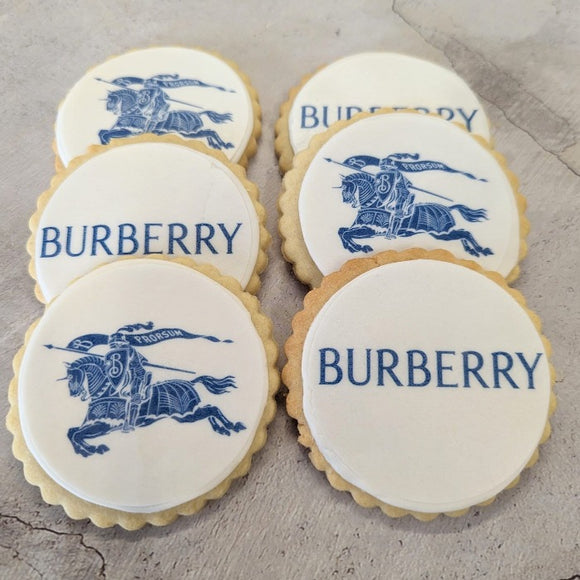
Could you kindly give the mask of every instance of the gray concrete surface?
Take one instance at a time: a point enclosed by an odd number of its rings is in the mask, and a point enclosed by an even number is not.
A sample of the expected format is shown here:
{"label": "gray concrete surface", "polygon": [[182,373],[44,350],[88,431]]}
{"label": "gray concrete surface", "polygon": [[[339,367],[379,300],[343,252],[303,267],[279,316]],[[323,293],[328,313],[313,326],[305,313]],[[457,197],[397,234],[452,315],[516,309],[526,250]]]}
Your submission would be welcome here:
{"label": "gray concrete surface", "polygon": [[[433,60],[456,70],[479,94],[493,122],[496,145],[519,176],[532,226],[522,277],[515,284],[541,316],[554,349],[559,407],[552,421],[553,434],[535,467],[524,474],[520,486],[502,494],[491,507],[474,509],[460,519],[439,518],[428,525],[409,518],[394,520],[357,506],[347,494],[332,490],[296,441],[297,428],[284,412],[284,391],[264,450],[256,457],[250,474],[234,484],[228,494],[198,514],[161,529],[149,527],[132,534],[121,529],[100,530],[86,521],[70,521],[61,509],[44,504],[37,489],[25,483],[21,466],[10,453],[11,435],[0,430],[0,577],[5,578],[356,578],[499,578],[580,579],[579,435],[580,209],[580,4],[576,0],[400,1],[358,0],[208,2],[150,1],[27,1],[0,0],[0,216],[1,310],[0,382],[5,393],[12,374],[11,359],[23,340],[25,329],[41,312],[27,270],[27,224],[39,193],[47,187],[53,172],[52,133],[57,103],[87,67],[133,47],[176,43],[211,48],[236,61],[251,78],[262,100],[264,126],[257,156],[250,162],[249,175],[260,188],[274,239],[260,297],[265,311],[274,319],[276,339],[282,344],[289,334],[291,317],[301,306],[305,288],[296,281],[281,256],[276,229],[276,200],[281,182],[273,149],[273,129],[279,106],[302,75],[327,62],[353,52],[378,49],[396,50]],[[1,415],[7,411],[6,396],[0,398]]]}

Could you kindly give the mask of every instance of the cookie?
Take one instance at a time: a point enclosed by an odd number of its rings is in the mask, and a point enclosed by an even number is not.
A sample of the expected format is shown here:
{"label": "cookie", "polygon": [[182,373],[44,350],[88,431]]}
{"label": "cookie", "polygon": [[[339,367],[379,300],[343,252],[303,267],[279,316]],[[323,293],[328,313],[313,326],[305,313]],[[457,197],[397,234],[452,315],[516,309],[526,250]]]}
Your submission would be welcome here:
{"label": "cookie", "polygon": [[243,168],[228,161],[223,155],[208,149],[202,144],[169,136],[163,137],[144,135],[102,146],[93,146],[90,153],[74,160],[67,169],[54,178],[50,189],[40,197],[37,211],[30,222],[32,234],[27,247],[32,258],[30,272],[37,281],[36,294],[41,301],[50,301],[75,279],[99,265],[127,256],[161,255],[191,258],[215,266],[224,274],[234,276],[248,291],[257,292],[260,284],[259,275],[268,263],[265,251],[270,239],[264,226],[265,212],[258,200],[257,187],[247,179]]}
{"label": "cookie", "polygon": [[73,158],[85,154],[91,144],[105,145],[132,136],[147,134],[179,136],[188,140],[199,140],[209,147],[221,151],[232,161],[247,166],[248,159],[256,153],[256,142],[261,130],[259,105],[256,92],[247,78],[234,63],[215,54],[198,49],[172,46],[136,50],[114,57],[91,69],[73,86],[59,107],[55,128],[56,134],[55,144],[57,170],[68,165]]}
{"label": "cookie", "polygon": [[549,343],[541,333],[539,318],[527,308],[522,294],[510,289],[498,274],[483,271],[475,262],[461,261],[444,251],[410,250],[402,253],[386,252],[370,258],[352,260],[306,296],[304,310],[293,319],[293,334],[285,345],[288,361],[281,377],[289,389],[287,412],[299,422],[300,442],[311,450],[310,459],[336,489],[349,491],[362,507],[379,507],[390,517],[410,514],[421,520],[431,520],[441,513],[453,516],[465,514],[470,506],[488,504],[501,491],[516,484],[522,470],[536,462],[539,446],[550,434],[548,418],[555,408]]}
{"label": "cookie", "polygon": [[463,124],[468,131],[490,141],[489,120],[477,97],[464,81],[452,71],[430,62],[406,55],[386,52],[370,52],[348,56],[323,67],[315,73],[304,78],[300,85],[291,91],[289,99],[281,108],[281,115],[276,127],[276,148],[282,173],[290,169],[294,155],[307,148],[312,137],[324,131],[337,121],[346,120],[361,112],[374,112],[382,108],[406,109],[412,108],[420,112],[437,114],[447,120]]}
{"label": "cookie", "polygon": [[374,114],[362,113],[351,120],[338,123],[323,134],[315,137],[307,150],[296,156],[294,168],[286,174],[279,203],[281,216],[279,223],[285,257],[294,264],[296,276],[306,284],[317,287],[323,276],[336,270],[349,259],[388,250],[402,251],[413,247],[448,250],[461,259],[474,259],[485,269],[496,271],[512,282],[519,274],[519,262],[526,253],[525,237],[530,227],[524,215],[525,200],[519,192],[516,178],[507,168],[504,158],[482,140],[471,135],[464,129],[437,116],[385,110]]}
{"label": "cookie", "polygon": [[191,514],[202,508],[208,500],[223,496],[233,479],[248,472],[253,454],[264,445],[267,425],[275,414],[274,394],[279,386],[276,365],[277,350],[271,335],[271,323],[260,311],[256,297],[242,291],[235,279],[220,276],[214,268],[160,259],[129,259],[102,266],[72,284],[48,306],[43,316],[27,333],[25,344],[14,360],[15,376],[10,386],[10,411],[6,422],[14,437],[14,455],[24,463],[26,480],[39,487],[46,502],[61,505],[73,519],[89,518],[101,528],[118,524],[132,530],[147,524],[165,525],[181,514]]}

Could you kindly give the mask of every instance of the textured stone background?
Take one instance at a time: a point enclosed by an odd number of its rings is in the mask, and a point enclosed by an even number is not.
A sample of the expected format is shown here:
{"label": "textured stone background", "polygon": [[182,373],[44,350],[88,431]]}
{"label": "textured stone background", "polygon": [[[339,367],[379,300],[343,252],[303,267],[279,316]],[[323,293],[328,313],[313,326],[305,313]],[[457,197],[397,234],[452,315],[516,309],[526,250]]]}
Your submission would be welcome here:
{"label": "textured stone background", "polygon": [[[38,490],[25,482],[21,465],[11,456],[11,435],[0,431],[0,578],[314,578],[580,578],[579,433],[580,243],[580,143],[580,4],[577,0],[401,1],[358,0],[206,2],[198,1],[4,1],[0,2],[0,215],[1,311],[0,383],[6,388],[12,376],[11,361],[29,324],[42,313],[27,273],[27,222],[39,193],[47,187],[53,171],[52,130],[58,102],[87,68],[129,48],[177,43],[213,49],[237,61],[256,86],[262,102],[264,126],[258,154],[250,163],[249,176],[257,183],[269,213],[268,225],[274,239],[260,297],[266,312],[274,319],[276,339],[282,344],[289,334],[291,316],[300,308],[305,291],[281,257],[276,225],[280,178],[273,149],[273,129],[280,105],[301,76],[332,60],[357,51],[381,49],[400,51],[429,59],[458,71],[480,96],[492,120],[496,144],[520,179],[532,227],[523,273],[515,285],[541,317],[554,349],[559,407],[552,421],[553,434],[535,467],[523,475],[520,486],[502,494],[492,506],[473,510],[460,519],[441,517],[428,525],[409,518],[391,521],[377,510],[360,509],[347,494],[335,491],[311,465],[304,450],[296,442],[296,425],[284,414],[284,392],[264,450],[256,457],[250,475],[235,483],[227,495],[198,514],[161,529],[149,527],[132,534],[121,529],[102,530],[85,521],[70,521],[61,508],[44,505]],[[5,396],[0,401],[2,415],[8,410]]]}

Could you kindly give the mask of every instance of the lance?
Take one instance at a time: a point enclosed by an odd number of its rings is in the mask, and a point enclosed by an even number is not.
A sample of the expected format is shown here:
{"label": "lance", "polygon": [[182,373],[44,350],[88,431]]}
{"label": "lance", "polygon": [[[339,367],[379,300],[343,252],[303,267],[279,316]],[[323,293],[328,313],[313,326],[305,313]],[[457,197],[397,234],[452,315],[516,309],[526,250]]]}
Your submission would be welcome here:
{"label": "lance", "polygon": [[455,201],[454,200],[448,197],[420,188],[415,186],[409,183],[408,187],[415,190],[446,200],[453,203]]}
{"label": "lance", "polygon": [[[425,193],[429,195],[437,197],[453,203],[455,201],[451,198],[414,186],[411,182],[406,186],[411,189]],[[325,156],[325,161],[336,164],[343,167],[356,171],[363,173],[370,176],[375,177],[375,175],[362,169],[339,162]]]}
{"label": "lance", "polygon": [[[194,108],[199,109],[203,109],[203,107],[179,100],[166,96],[166,100],[176,103],[188,106]],[[116,87],[117,89],[122,88],[109,81],[107,81],[101,78],[97,77],[95,77],[96,80]],[[212,86],[210,85],[205,85],[208,86]],[[221,87],[217,87],[215,88],[219,88]],[[129,90],[133,90],[135,89],[131,89]]]}
{"label": "lance", "polygon": [[[148,362],[144,362],[143,365],[145,366],[167,370],[185,373],[193,374],[197,374],[197,372],[189,370],[152,363]],[[44,346],[49,349],[52,350],[52,349],[79,354],[89,354],[85,351],[62,347],[60,347],[50,344],[45,344]],[[95,356],[99,358],[105,358],[105,356],[97,354],[90,353],[90,356]]]}

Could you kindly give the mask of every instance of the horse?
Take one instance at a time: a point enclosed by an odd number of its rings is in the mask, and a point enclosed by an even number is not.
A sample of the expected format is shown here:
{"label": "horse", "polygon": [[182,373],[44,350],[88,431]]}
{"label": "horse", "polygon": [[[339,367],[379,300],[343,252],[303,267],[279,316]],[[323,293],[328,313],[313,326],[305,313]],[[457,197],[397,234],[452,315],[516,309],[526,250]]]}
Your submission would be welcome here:
{"label": "horse", "polygon": [[[60,380],[67,380],[70,397],[79,397],[83,401],[89,401],[87,413],[81,426],[69,428],[67,434],[75,452],[85,457],[110,451],[106,444],[89,445],[86,440],[104,436],[114,431],[122,430],[127,410],[127,399],[119,396],[115,388],[106,375],[104,358],[96,355],[87,355],[71,363],[66,363],[67,375]],[[192,423],[206,418],[215,432],[225,436],[247,429],[243,423],[229,421],[218,407],[211,405],[200,406],[200,398],[195,389],[195,384],[202,384],[210,393],[219,395],[227,392],[231,388],[237,388],[233,376],[217,379],[205,374],[192,380],[171,379],[148,385],[149,396],[140,403],[135,424],[136,428],[145,427],[159,420],[170,418],[180,423]]]}
{"label": "horse", "polygon": [[[351,227],[339,227],[338,234],[345,249],[352,253],[359,252],[369,253],[373,250],[372,246],[359,244],[353,240],[376,237],[390,237],[388,230],[390,214],[383,206],[374,185],[374,176],[360,172],[343,176],[341,188],[343,202],[359,210]],[[417,203],[412,206],[409,215],[403,217],[396,237],[407,237],[426,232],[436,239],[447,241],[460,240],[466,252],[475,257],[493,255],[493,250],[479,245],[471,233],[464,229],[457,228],[452,212],[456,211],[468,222],[477,222],[487,219],[486,209],[473,209],[461,204],[455,204],[448,207],[438,203]]]}
{"label": "horse", "polygon": [[125,88],[113,91],[108,94],[106,101],[106,109],[118,116],[116,123],[109,129],[100,130],[98,134],[101,144],[106,145],[110,143],[111,139],[122,138],[149,133],[160,135],[172,133],[177,133],[185,138],[198,139],[206,139],[209,146],[215,149],[230,149],[234,147],[233,143],[223,141],[216,131],[209,129],[203,129],[203,121],[202,116],[207,116],[212,123],[221,124],[232,119],[232,115],[228,113],[220,113],[209,110],[204,110],[199,112],[182,110],[168,111],[165,119],[151,123],[143,108],[149,103],[141,103],[139,97],[139,91]]}

